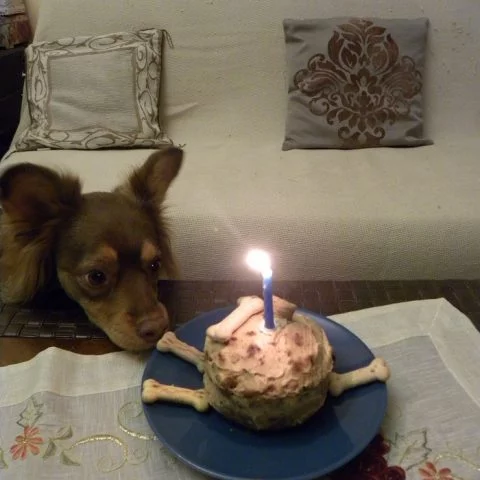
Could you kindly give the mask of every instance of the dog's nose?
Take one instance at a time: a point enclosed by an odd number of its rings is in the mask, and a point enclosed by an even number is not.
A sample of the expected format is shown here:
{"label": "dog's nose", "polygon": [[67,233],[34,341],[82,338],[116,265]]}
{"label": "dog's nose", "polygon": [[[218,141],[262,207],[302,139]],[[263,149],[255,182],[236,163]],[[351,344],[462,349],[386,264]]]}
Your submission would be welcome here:
{"label": "dog's nose", "polygon": [[153,343],[159,340],[166,328],[166,323],[157,319],[148,318],[139,322],[136,327],[137,333],[142,339],[149,343]]}

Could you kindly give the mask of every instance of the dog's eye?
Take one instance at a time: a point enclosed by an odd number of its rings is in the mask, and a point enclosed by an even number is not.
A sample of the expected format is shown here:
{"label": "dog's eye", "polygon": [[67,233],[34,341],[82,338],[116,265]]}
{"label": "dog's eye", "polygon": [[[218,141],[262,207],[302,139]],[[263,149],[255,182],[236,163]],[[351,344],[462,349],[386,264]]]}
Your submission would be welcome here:
{"label": "dog's eye", "polygon": [[100,270],[93,270],[89,272],[88,272],[86,276],[86,278],[89,284],[94,287],[103,285],[106,282],[107,278],[105,273]]}
{"label": "dog's eye", "polygon": [[150,270],[155,273],[159,271],[161,267],[161,262],[160,257],[155,257],[151,262],[149,265]]}

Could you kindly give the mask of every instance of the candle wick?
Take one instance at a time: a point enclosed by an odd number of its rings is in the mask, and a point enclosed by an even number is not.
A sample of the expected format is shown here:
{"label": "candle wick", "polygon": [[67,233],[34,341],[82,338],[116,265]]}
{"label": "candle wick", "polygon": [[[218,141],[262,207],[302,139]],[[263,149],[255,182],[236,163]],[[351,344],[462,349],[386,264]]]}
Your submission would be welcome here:
{"label": "candle wick", "polygon": [[264,279],[271,278],[273,274],[272,269],[264,269],[266,270],[262,270],[262,275]]}

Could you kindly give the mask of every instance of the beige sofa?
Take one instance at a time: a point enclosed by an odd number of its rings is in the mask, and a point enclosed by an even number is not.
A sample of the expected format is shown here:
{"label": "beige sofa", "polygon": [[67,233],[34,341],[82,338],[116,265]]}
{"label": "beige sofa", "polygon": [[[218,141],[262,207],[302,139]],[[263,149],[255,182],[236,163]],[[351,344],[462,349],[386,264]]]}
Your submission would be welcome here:
{"label": "beige sofa", "polygon": [[[480,278],[480,83],[479,78],[480,14],[473,1],[459,0],[438,5],[437,0],[410,1],[304,0],[115,0],[30,0],[28,7],[35,29],[35,41],[52,40],[72,35],[95,34],[154,27],[167,29],[176,47],[165,51],[162,108],[168,133],[176,143],[185,145],[186,162],[168,197],[175,248],[185,279],[247,279],[254,275],[245,267],[244,256],[248,248],[261,245],[272,253],[276,279],[403,279]],[[409,17],[427,16],[430,20],[425,96],[426,128],[433,145],[413,148],[374,148],[358,150],[281,150],[285,125],[287,88],[282,19],[344,16]],[[85,191],[110,189],[149,153],[148,149],[124,150],[9,152],[0,164],[0,169],[25,161],[68,169],[82,176]],[[27,115],[24,110],[19,132],[23,129]]]}

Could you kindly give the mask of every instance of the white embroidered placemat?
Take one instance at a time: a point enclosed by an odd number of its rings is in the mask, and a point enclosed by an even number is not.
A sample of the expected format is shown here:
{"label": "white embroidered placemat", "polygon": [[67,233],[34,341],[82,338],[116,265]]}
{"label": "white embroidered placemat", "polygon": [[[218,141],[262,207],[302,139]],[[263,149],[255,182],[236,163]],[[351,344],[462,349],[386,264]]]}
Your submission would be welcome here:
{"label": "white embroidered placemat", "polygon": [[[147,355],[136,355],[120,352],[99,356],[82,356],[50,347],[27,363],[0,368],[0,479],[121,479],[156,478],[177,480],[206,478],[185,466],[169,454],[154,437],[143,415],[139,395],[139,386]],[[467,318],[444,299],[435,299],[397,304],[338,315],[331,317],[358,335],[377,355],[386,358],[392,369],[392,377],[389,383],[389,405],[382,431],[383,436],[366,453],[365,460],[351,470],[332,475],[333,479],[401,480],[406,479],[433,480],[480,479],[480,335]]]}

